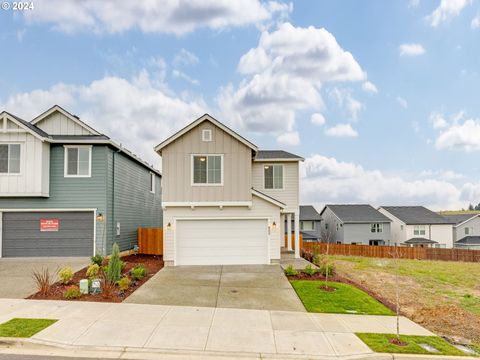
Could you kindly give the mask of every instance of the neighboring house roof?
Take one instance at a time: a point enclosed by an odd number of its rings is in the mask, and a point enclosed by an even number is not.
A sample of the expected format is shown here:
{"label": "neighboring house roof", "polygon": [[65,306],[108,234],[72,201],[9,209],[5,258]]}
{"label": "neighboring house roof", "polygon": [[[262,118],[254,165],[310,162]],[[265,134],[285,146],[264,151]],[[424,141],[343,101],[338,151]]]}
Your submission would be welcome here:
{"label": "neighboring house roof", "polygon": [[387,217],[378,211],[370,205],[366,204],[356,204],[334,205],[330,204],[326,205],[320,214],[322,216],[324,212],[327,207],[334,213],[336,217],[344,223],[360,223],[383,222],[391,222],[391,220]]}
{"label": "neighboring house roof", "polygon": [[259,150],[256,155],[254,159],[254,161],[260,162],[261,160],[262,162],[269,161],[303,161],[304,159],[303,157],[281,150]]}
{"label": "neighboring house roof", "polygon": [[446,215],[442,215],[444,218],[450,221],[456,225],[454,226],[458,226],[474,218],[479,217],[480,217],[480,214],[474,214],[470,213],[472,214],[462,214]]}
{"label": "neighboring house roof", "polygon": [[387,211],[400,220],[409,225],[428,224],[454,224],[455,222],[451,221],[440,215],[422,206],[382,206],[382,208]]}
{"label": "neighboring house roof", "polygon": [[283,209],[286,207],[286,204],[270,196],[259,191],[254,188],[252,188],[252,194],[257,196],[273,204],[278,206]]}
{"label": "neighboring house roof", "polygon": [[455,242],[455,244],[462,245],[480,245],[480,236],[466,236],[461,239]]}
{"label": "neighboring house roof", "polygon": [[417,237],[415,238],[410,238],[410,239],[405,241],[404,244],[437,244],[438,242],[425,238]]}
{"label": "neighboring house roof", "polygon": [[305,220],[320,221],[321,219],[320,215],[314,207],[310,205],[300,205],[300,211],[299,220],[301,221]]}
{"label": "neighboring house roof", "polygon": [[56,111],[59,112],[77,124],[93,134],[94,135],[102,135],[98,131],[94,129],[87,124],[80,120],[81,119],[77,116],[72,114],[64,109],[58,105],[54,105],[54,106],[44,112],[32,120],[31,119],[31,124],[35,125],[43,120]]}
{"label": "neighboring house roof", "polygon": [[39,128],[24,120],[6,111],[2,111],[4,112],[0,113],[0,117],[7,115],[8,118],[19,126],[32,133],[34,134],[32,135],[38,136],[42,138],[48,138],[49,136],[48,134]]}
{"label": "neighboring house roof", "polygon": [[200,117],[168,138],[154,148],[156,152],[161,154],[161,150],[169,144],[171,143],[197,126],[205,121],[209,121],[220,128],[245,145],[250,148],[255,152],[258,152],[258,147],[225,125],[208,114],[205,114]]}

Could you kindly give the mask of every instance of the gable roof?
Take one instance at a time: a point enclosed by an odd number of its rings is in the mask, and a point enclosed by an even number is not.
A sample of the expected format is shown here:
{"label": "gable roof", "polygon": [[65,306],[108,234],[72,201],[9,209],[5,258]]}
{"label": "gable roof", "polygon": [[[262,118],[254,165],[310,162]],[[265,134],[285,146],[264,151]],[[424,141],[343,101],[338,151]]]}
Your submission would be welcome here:
{"label": "gable roof", "polygon": [[438,242],[430,239],[419,237],[413,237],[415,238],[411,238],[405,241],[403,244],[438,244]]}
{"label": "gable roof", "polygon": [[49,137],[49,135],[41,129],[22,119],[6,111],[2,111],[0,114],[0,118],[6,115],[8,119],[15,123],[19,126],[36,136],[41,138],[42,140]]}
{"label": "gable roof", "polygon": [[300,205],[300,211],[299,220],[305,220],[320,221],[321,219],[320,215],[315,208],[311,205]]}
{"label": "gable roof", "polygon": [[254,161],[303,161],[304,159],[303,157],[281,150],[259,150],[256,155],[254,159]]}
{"label": "gable roof", "polygon": [[382,206],[382,208],[390,213],[406,224],[412,225],[421,224],[455,224],[455,222],[447,219],[444,217],[422,206]]}
{"label": "gable roof", "polygon": [[335,215],[340,220],[344,223],[360,223],[383,222],[391,222],[391,220],[370,205],[366,204],[347,204],[337,205],[328,204],[324,208],[320,214],[322,216],[327,206]]}
{"label": "gable roof", "polygon": [[156,146],[154,150],[160,154],[162,149],[168,145],[197,126],[205,121],[209,121],[221,129],[226,132],[239,141],[256,152],[258,151],[258,147],[222,123],[214,118],[210,115],[206,113],[194,121],[171,136]]}
{"label": "gable roof", "polygon": [[453,223],[457,226],[466,222],[476,217],[480,217],[480,214],[477,214],[472,213],[468,214],[458,214],[446,215],[442,215],[444,218]]}
{"label": "gable roof", "polygon": [[59,112],[68,118],[94,135],[101,135],[101,133],[91,127],[87,124],[80,120],[81,119],[77,116],[72,114],[64,109],[58,105],[54,105],[54,106],[44,112],[32,120],[31,119],[31,124],[34,125],[38,124],[40,122],[46,118],[50,115],[55,112]]}
{"label": "gable roof", "polygon": [[480,245],[480,236],[466,236],[461,239],[455,242],[455,244],[462,245]]}

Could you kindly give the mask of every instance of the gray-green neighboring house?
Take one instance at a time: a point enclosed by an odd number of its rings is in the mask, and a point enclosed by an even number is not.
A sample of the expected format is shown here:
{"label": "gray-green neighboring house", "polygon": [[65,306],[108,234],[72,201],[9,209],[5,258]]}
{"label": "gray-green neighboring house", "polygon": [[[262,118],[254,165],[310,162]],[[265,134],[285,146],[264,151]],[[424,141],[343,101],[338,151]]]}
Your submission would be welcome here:
{"label": "gray-green neighboring house", "polygon": [[55,106],[28,122],[7,112],[0,113],[0,257],[91,256],[95,254],[109,254],[114,242],[118,243],[121,250],[132,249],[137,242],[137,228],[142,227],[162,227],[161,190],[161,174],[156,169],[59,106]]}

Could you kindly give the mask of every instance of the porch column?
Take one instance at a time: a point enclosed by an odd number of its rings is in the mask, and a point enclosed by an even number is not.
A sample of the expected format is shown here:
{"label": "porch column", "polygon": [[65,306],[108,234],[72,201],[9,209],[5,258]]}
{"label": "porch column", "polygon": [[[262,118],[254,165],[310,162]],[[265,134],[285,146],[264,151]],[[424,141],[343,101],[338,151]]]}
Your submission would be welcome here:
{"label": "porch column", "polygon": [[299,219],[299,212],[295,212],[294,217],[294,221],[295,241],[295,258],[300,258],[300,242]]}
{"label": "porch column", "polygon": [[292,250],[292,214],[290,213],[288,213],[286,217],[287,219],[287,250],[290,251]]}
{"label": "porch column", "polygon": [[285,238],[286,228],[285,223],[286,219],[284,214],[280,214],[280,220],[279,229],[281,249],[285,247]]}

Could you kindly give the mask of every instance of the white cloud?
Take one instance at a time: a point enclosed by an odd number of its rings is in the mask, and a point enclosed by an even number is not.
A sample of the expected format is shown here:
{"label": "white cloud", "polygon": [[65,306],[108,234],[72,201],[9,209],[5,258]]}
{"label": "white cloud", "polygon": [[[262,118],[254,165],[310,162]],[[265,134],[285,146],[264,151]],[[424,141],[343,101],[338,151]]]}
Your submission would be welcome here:
{"label": "white cloud", "polygon": [[365,92],[372,93],[378,93],[378,89],[377,89],[376,85],[369,81],[367,81],[362,84],[362,88]]}
{"label": "white cloud", "polygon": [[430,120],[434,129],[440,129],[444,128],[448,126],[448,123],[443,114],[439,113],[432,113],[430,116]]}
{"label": "white cloud", "polygon": [[446,126],[441,127],[436,139],[435,144],[436,148],[438,149],[461,150],[467,152],[480,151],[480,119],[469,118],[465,120],[453,122]]}
{"label": "white cloud", "polygon": [[472,20],[471,23],[471,27],[472,29],[476,29],[480,28],[480,14],[476,15]]}
{"label": "white cloud", "polygon": [[416,179],[415,174],[397,175],[387,174],[377,169],[365,169],[360,165],[349,162],[345,162],[313,153],[301,166],[301,201],[322,205],[326,203],[370,203],[375,206],[388,205],[424,205],[435,210],[446,209],[454,209],[464,207],[474,199],[478,199],[480,195],[480,183],[466,183],[462,185],[456,185],[446,180],[439,180],[436,173],[429,177],[424,174]]}
{"label": "white cloud", "polygon": [[294,146],[299,144],[300,143],[300,139],[299,134],[297,131],[291,131],[293,132],[289,132],[279,135],[277,138],[277,142],[282,145],[290,146]]}
{"label": "white cloud", "polygon": [[353,98],[351,93],[352,93],[351,89],[342,89],[335,87],[328,92],[332,100],[333,98],[340,108],[346,110],[348,114],[353,120],[357,120],[359,112],[365,108],[364,104]]}
{"label": "white cloud", "polygon": [[319,126],[324,125],[326,121],[324,116],[320,113],[315,113],[311,115],[311,123]]}
{"label": "white cloud", "polygon": [[25,93],[19,93],[8,98],[0,107],[29,120],[57,103],[68,110],[78,115],[87,123],[141,156],[146,160],[158,164],[159,158],[153,151],[154,146],[177,130],[205,112],[206,106],[202,99],[185,100],[157,85],[151,78],[150,74],[144,70],[132,79],[108,76],[85,85],[57,84],[47,89],[40,89]]}
{"label": "white cloud", "polygon": [[471,3],[471,0],[441,0],[439,5],[430,15],[426,17],[427,22],[433,27],[437,27],[442,23],[448,21],[452,18],[458,16],[465,7]]}
{"label": "white cloud", "polygon": [[241,57],[238,66],[238,71],[245,76],[236,87],[230,85],[221,89],[217,98],[217,102],[225,117],[233,120],[237,127],[256,132],[269,133],[277,136],[295,130],[297,112],[303,111],[320,112],[324,106],[320,90],[326,82],[364,81],[367,76],[350,53],[341,48],[333,35],[323,28],[307,27],[309,28],[295,27],[288,23],[282,23],[275,31],[263,31],[257,47],[251,49]]}
{"label": "white cloud", "polygon": [[420,4],[420,0],[409,0],[408,4],[408,8],[417,8],[419,5]]}
{"label": "white cloud", "polygon": [[407,107],[408,109],[408,102],[403,98],[399,96],[397,96],[396,100],[399,105],[406,109]]}
{"label": "white cloud", "polygon": [[221,0],[189,0],[140,1],[122,0],[85,0],[81,1],[73,0],[36,0],[34,12],[23,12],[28,23],[45,23],[53,25],[55,29],[69,33],[85,31],[93,31],[97,33],[118,33],[137,28],[146,33],[171,33],[179,35],[194,31],[199,28],[208,28],[216,30],[253,24],[259,26],[263,23],[271,21],[274,16],[278,16],[283,20],[290,11],[293,6],[272,1],[265,3],[258,0],[241,0],[237,1]]}
{"label": "white cloud", "polygon": [[198,85],[200,84],[199,80],[193,78],[189,76],[180,70],[174,69],[172,72],[173,77],[182,79],[193,85]]}
{"label": "white cloud", "polygon": [[325,134],[328,136],[335,137],[357,137],[358,135],[357,131],[353,129],[351,125],[349,124],[339,124],[325,130]]}
{"label": "white cloud", "polygon": [[172,64],[175,67],[181,67],[186,66],[195,65],[199,63],[199,59],[194,53],[190,52],[183,48],[176,54],[175,55]]}
{"label": "white cloud", "polygon": [[401,56],[416,56],[421,55],[425,53],[425,49],[424,48],[421,44],[413,43],[404,43],[399,46],[399,52]]}

